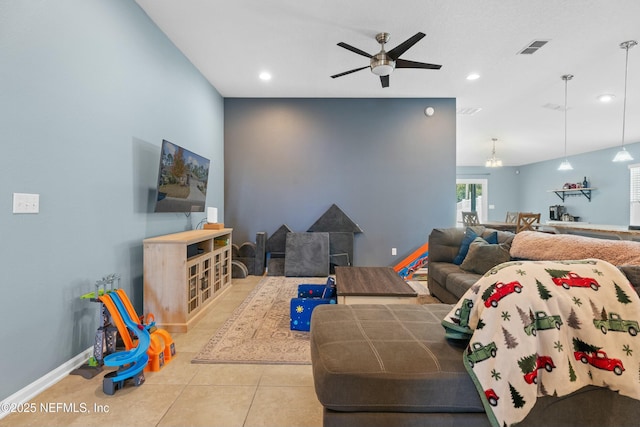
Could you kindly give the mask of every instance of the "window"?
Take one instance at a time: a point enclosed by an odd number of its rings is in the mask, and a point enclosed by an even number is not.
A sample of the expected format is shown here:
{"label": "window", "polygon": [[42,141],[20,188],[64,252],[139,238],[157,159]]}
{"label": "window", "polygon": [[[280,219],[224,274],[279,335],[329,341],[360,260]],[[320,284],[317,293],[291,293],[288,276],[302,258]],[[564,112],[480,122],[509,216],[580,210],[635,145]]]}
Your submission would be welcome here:
{"label": "window", "polygon": [[477,211],[480,223],[485,222],[488,218],[488,208],[487,204],[488,196],[488,179],[456,179],[456,187],[457,199],[456,212],[456,224],[462,227],[462,211]]}

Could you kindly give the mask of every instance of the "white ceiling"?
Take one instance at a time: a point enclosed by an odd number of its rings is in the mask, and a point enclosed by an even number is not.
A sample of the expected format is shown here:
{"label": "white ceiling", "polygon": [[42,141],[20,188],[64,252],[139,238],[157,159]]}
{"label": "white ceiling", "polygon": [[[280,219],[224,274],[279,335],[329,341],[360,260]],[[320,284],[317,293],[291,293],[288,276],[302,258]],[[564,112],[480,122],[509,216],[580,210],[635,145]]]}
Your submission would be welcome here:
{"label": "white ceiling", "polygon": [[[618,44],[631,39],[640,41],[640,0],[398,0],[394,2],[375,0],[135,0],[146,13],[224,97],[414,97],[421,98],[456,97],[458,108],[482,108],[475,115],[457,115],[457,164],[463,166],[482,165],[491,152],[491,138],[497,138],[496,152],[506,165],[515,166],[564,156],[564,73],[576,76],[568,83],[567,150],[569,155],[621,145],[625,54]],[[372,54],[380,50],[374,35],[383,31],[391,33],[388,50],[420,31],[427,35],[400,58],[443,65],[441,70],[396,69],[391,75],[389,88],[382,89],[379,78],[366,69],[334,80],[331,75],[369,64],[368,59],[335,45],[343,42]],[[640,45],[629,51],[629,72],[627,98],[626,143],[640,142]],[[533,41],[541,39],[550,41],[534,55],[516,55]],[[600,103],[596,97],[604,92],[617,95],[611,104]],[[264,82],[257,77],[265,69],[273,75],[272,81]],[[480,73],[480,80],[468,81],[465,77],[472,72]],[[543,107],[548,104],[559,106],[560,110]]]}

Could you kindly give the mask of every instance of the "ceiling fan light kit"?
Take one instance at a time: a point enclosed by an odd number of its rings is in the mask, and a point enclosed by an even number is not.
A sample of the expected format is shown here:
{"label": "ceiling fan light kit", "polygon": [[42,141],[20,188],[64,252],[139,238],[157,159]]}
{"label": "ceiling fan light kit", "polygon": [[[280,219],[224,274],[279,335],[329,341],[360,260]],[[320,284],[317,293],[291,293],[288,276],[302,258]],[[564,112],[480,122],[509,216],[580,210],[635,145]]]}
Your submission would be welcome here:
{"label": "ceiling fan light kit", "polygon": [[396,64],[394,60],[388,57],[388,56],[384,49],[384,45],[388,42],[391,34],[384,32],[376,34],[376,41],[381,44],[381,51],[377,54],[371,57],[370,64],[371,72],[376,75],[381,76],[388,76],[394,69]]}
{"label": "ceiling fan light kit", "polygon": [[341,77],[364,69],[369,67],[373,74],[379,76],[383,88],[389,87],[389,75],[397,68],[432,69],[438,70],[442,65],[418,62],[400,59],[399,57],[424,37],[424,33],[419,32],[394,48],[387,53],[384,47],[390,37],[390,33],[382,32],[376,35],[376,41],[381,45],[381,49],[377,54],[372,55],[362,50],[342,42],[338,43],[338,46],[370,59],[370,65],[350,70],[330,76],[333,78]]}
{"label": "ceiling fan light kit", "polygon": [[621,150],[617,152],[612,162],[625,162],[633,160],[633,158],[629,152],[624,148],[625,140],[626,109],[627,87],[628,63],[628,59],[629,49],[637,45],[637,41],[633,40],[623,42],[619,44],[620,48],[625,49],[626,58],[625,61],[624,87],[623,108],[622,131]]}
{"label": "ceiling fan light kit", "polygon": [[[359,55],[369,58],[369,65],[357,68],[330,76],[335,79],[368,68],[375,75],[380,77],[382,88],[389,87],[390,76],[396,68],[426,69],[439,70],[443,66],[436,64],[432,64],[400,59],[400,56],[426,36],[420,31],[388,52],[384,49],[390,38],[390,33],[382,32],[376,35],[376,41],[382,46],[377,54],[373,55],[343,42],[338,43],[338,46],[351,51]],[[626,55],[624,85],[622,132],[621,148],[615,156],[612,162],[624,162],[633,160],[632,156],[625,148],[625,133],[628,63],[629,49],[639,44],[634,39],[620,43],[619,48],[625,49]],[[564,159],[558,168],[559,171],[572,170],[573,168],[567,157],[567,89],[568,83],[574,76],[569,73],[561,77],[565,83],[564,126]],[[485,167],[501,167],[503,162],[495,157],[495,139],[493,139],[493,147],[492,156],[485,163]],[[597,98],[602,102],[610,102],[616,95],[604,94]],[[535,47],[534,51],[520,52],[530,54],[548,42],[533,43],[530,47]],[[427,108],[424,113],[430,117],[435,111],[431,108]],[[467,79],[471,80],[480,77],[476,73],[468,75]],[[562,107],[558,106],[558,110]]]}

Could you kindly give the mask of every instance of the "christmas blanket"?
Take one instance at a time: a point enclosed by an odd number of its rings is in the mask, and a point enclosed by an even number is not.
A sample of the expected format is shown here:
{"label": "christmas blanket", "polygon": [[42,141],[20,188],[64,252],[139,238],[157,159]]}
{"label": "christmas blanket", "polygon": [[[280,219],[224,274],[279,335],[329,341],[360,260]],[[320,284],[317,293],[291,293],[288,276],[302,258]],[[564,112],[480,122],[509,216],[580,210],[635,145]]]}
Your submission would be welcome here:
{"label": "christmas blanket", "polygon": [[588,385],[607,387],[624,395],[640,400],[640,326],[640,299],[624,275],[614,266],[602,260],[588,259],[573,261],[512,261],[494,267],[469,289],[442,322],[449,338],[470,340],[462,360],[478,390],[492,426],[508,426],[523,420],[534,405],[538,396],[564,396]]}

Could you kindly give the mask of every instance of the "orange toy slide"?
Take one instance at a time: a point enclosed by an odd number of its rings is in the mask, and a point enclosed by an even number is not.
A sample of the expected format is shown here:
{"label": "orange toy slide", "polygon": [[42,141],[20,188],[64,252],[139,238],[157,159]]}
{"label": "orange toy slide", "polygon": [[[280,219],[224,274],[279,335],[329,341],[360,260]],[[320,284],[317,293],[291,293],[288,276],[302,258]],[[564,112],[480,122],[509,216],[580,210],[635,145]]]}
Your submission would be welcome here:
{"label": "orange toy slide", "polygon": [[99,300],[104,304],[110,314],[113,321],[124,343],[127,350],[129,350],[135,347],[134,343],[121,315],[111,298],[106,295],[101,295],[103,296],[99,296]]}
{"label": "orange toy slide", "polygon": [[[160,369],[164,364],[170,362],[175,354],[175,345],[170,334],[165,330],[153,326],[148,328],[152,339],[149,351],[149,363],[146,370],[156,371]],[[116,291],[124,305],[130,318],[135,322],[139,322],[139,317],[136,312],[126,293],[123,289],[117,289]],[[153,315],[149,313],[148,317],[152,319],[146,321],[150,324],[153,320]],[[161,361],[159,354],[161,351],[163,353]]]}
{"label": "orange toy slide", "polygon": [[394,267],[394,270],[405,280],[410,280],[412,277],[415,271],[427,265],[428,257],[428,242],[422,245]]}

